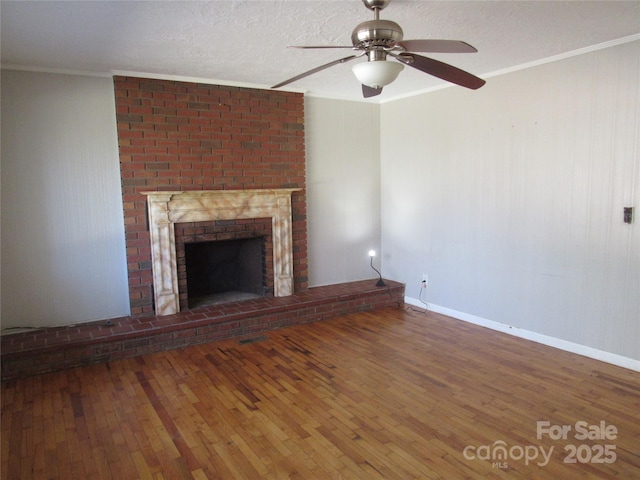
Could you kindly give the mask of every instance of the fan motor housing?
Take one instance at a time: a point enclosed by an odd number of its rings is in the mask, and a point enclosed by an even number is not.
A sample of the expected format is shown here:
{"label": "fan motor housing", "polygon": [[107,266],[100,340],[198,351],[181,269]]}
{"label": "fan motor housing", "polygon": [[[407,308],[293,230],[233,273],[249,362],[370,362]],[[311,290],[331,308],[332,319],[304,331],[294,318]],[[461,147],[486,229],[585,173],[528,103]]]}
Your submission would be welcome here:
{"label": "fan motor housing", "polygon": [[384,47],[393,47],[396,42],[402,41],[403,37],[403,32],[400,26],[395,22],[387,20],[381,20],[377,19],[364,22],[359,24],[353,31],[351,38],[354,47],[363,48],[375,46]]}

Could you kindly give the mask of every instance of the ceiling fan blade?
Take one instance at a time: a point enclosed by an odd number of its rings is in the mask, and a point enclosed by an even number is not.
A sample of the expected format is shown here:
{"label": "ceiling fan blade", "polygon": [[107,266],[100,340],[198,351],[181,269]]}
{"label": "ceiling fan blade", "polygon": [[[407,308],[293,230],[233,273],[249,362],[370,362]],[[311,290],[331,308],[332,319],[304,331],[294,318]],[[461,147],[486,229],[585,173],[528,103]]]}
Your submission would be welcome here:
{"label": "ceiling fan blade", "polygon": [[400,55],[392,55],[401,62],[428,74],[455,84],[471,89],[477,89],[483,86],[487,82],[482,79],[451,65],[429,58],[414,54],[404,53]]}
{"label": "ceiling fan blade", "polygon": [[373,88],[363,84],[362,87],[363,98],[369,98],[375,96],[376,96],[382,93],[382,87],[378,88]]}
{"label": "ceiling fan blade", "polygon": [[278,88],[318,72],[335,65],[347,62],[359,56],[357,55],[353,55],[346,57],[333,61],[310,70],[272,86],[271,88]]}
{"label": "ceiling fan blade", "polygon": [[427,39],[429,40],[407,40],[395,43],[410,52],[421,52],[444,53],[473,53],[477,52],[477,49],[466,42],[454,40]]}

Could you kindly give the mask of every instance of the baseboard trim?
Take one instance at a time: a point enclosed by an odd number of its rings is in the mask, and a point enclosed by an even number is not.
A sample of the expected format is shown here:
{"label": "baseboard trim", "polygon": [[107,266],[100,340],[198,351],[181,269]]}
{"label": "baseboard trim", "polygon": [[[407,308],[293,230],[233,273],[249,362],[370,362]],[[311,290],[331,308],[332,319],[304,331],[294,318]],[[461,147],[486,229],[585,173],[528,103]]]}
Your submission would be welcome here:
{"label": "baseboard trim", "polygon": [[[637,360],[557,338],[486,319],[448,308],[428,303],[426,309],[430,311],[448,316],[463,321],[477,325],[549,346],[628,369],[640,372],[640,360]],[[411,297],[405,296],[405,303],[419,307],[425,308],[425,304],[417,299]]]}

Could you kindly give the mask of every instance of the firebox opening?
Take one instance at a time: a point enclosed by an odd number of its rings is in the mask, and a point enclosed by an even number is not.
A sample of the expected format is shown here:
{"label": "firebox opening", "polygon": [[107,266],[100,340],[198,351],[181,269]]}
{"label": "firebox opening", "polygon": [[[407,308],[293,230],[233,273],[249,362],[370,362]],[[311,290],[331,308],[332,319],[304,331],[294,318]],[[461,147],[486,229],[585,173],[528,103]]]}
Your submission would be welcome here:
{"label": "firebox opening", "polygon": [[192,243],[185,244],[185,259],[189,308],[249,299],[264,296],[266,291],[266,269],[264,249],[265,237],[250,238]]}

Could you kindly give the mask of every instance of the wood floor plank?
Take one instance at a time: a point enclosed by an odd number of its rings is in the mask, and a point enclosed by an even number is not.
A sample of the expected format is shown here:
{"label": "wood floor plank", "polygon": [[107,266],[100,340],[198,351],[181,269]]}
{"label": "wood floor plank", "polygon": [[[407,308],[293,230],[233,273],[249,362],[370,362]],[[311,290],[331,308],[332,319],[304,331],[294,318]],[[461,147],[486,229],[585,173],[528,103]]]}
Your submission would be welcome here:
{"label": "wood floor plank", "polygon": [[[2,479],[133,478],[154,479],[377,479],[558,479],[640,479],[640,374],[432,313],[387,308],[269,332],[261,340],[242,344],[234,339],[2,383],[1,472]],[[603,422],[618,429],[616,439],[575,439],[577,421],[596,426]],[[537,421],[571,428],[566,438],[537,437]],[[596,449],[606,444],[614,448],[615,461],[606,463],[591,461]],[[526,448],[550,451],[546,465],[519,455]],[[491,449],[501,444],[511,449],[503,462],[491,457]],[[570,446],[581,447],[582,462],[565,463]]]}

